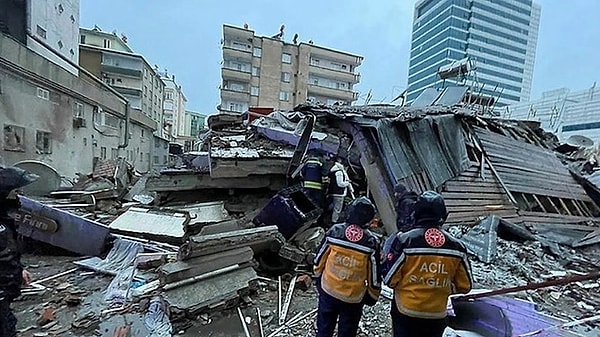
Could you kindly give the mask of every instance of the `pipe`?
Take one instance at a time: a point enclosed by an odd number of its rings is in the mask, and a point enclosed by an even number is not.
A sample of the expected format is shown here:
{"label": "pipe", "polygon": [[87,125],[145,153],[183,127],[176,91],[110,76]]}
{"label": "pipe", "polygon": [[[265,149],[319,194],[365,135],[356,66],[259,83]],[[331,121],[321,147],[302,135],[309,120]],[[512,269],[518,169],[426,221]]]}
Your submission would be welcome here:
{"label": "pipe", "polygon": [[125,122],[124,139],[123,144],[118,145],[118,148],[121,149],[128,147],[130,138],[129,132],[130,124],[130,106],[128,102],[127,102],[125,106]]}

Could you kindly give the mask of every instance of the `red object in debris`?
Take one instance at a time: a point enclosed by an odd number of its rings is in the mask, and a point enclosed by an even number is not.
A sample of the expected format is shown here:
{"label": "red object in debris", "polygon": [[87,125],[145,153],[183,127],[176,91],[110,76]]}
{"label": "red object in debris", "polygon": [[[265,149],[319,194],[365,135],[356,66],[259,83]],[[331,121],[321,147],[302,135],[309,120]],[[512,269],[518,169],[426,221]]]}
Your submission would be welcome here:
{"label": "red object in debris", "polygon": [[56,310],[52,308],[44,308],[40,314],[40,315],[37,320],[37,324],[40,326],[43,326],[47,324],[56,320]]}
{"label": "red object in debris", "polygon": [[130,326],[120,326],[122,327],[117,327],[114,332],[113,337],[131,337],[130,330]]}
{"label": "red object in debris", "polygon": [[311,287],[312,281],[311,277],[308,275],[301,275],[297,277],[296,282],[296,287],[302,290],[302,291],[306,291]]}
{"label": "red object in debris", "polygon": [[270,107],[249,107],[248,112],[249,110],[248,117],[248,121],[251,122],[256,119],[260,118],[260,117],[268,115],[274,111],[274,108]]}

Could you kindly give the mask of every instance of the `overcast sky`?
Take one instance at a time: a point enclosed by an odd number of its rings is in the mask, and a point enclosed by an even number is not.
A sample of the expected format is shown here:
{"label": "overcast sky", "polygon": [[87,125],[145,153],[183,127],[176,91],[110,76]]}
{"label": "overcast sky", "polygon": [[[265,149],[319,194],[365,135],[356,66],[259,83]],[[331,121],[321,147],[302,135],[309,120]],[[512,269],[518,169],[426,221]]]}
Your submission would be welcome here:
{"label": "overcast sky", "polygon": [[[388,102],[406,88],[412,19],[415,0],[349,0],[345,1],[307,0],[298,2],[258,0],[251,1],[233,0],[187,0],[165,1],[131,0],[81,0],[81,26],[90,28],[97,24],[102,30],[110,32],[115,30],[126,35],[133,50],[144,55],[150,64],[155,64],[175,75],[188,99],[188,109],[212,114],[219,102],[219,95],[222,27],[224,23],[240,26],[247,22],[258,35],[275,35],[281,24],[285,24],[285,40],[289,42],[295,33],[299,33],[299,41],[313,40],[315,44],[358,54],[366,58],[359,70],[362,75],[360,84],[355,89],[361,93],[360,103],[371,89],[374,102]],[[532,99],[539,97],[543,91],[564,87],[579,90],[587,88],[600,79],[600,0],[538,0],[542,7],[541,21],[533,83]]]}

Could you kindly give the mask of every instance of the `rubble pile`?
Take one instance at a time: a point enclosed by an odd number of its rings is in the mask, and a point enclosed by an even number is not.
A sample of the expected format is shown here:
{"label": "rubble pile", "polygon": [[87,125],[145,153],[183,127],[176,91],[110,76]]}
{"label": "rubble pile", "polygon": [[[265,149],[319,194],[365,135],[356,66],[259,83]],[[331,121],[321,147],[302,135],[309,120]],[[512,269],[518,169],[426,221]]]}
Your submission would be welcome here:
{"label": "rubble pile", "polygon": [[[98,162],[93,173],[82,176],[73,186],[56,191],[43,198],[22,197],[22,210],[17,216],[20,234],[84,257],[27,256],[26,262],[38,281],[24,290],[19,306],[21,332],[47,336],[129,335],[184,336],[298,336],[314,335],[317,296],[311,275],[312,258],[326,231],[319,224],[326,212],[307,197],[293,174],[309,149],[318,151],[327,157],[340,156],[347,165],[358,195],[369,195],[378,207],[378,233],[395,231],[393,187],[398,181],[418,192],[434,188],[445,197],[449,211],[447,230],[465,243],[470,252],[476,289],[497,290],[598,271],[597,249],[600,242],[598,197],[584,184],[586,173],[571,164],[581,162],[563,153],[555,156],[556,139],[533,124],[481,118],[465,107],[414,107],[374,106],[364,107],[303,105],[290,112],[279,111],[250,121],[239,115],[214,115],[209,119],[210,130],[200,138],[197,150],[182,155],[182,166],[144,175],[133,172],[123,159]],[[587,317],[597,312],[600,302],[595,298],[599,281],[589,280],[494,297],[491,305],[510,307],[515,299],[523,300],[545,326]],[[375,307],[367,307],[359,328],[361,336],[390,336],[389,289]],[[575,328],[586,334],[598,325],[591,322]],[[550,187],[547,176],[561,183]],[[575,179],[561,161],[570,165]]]}

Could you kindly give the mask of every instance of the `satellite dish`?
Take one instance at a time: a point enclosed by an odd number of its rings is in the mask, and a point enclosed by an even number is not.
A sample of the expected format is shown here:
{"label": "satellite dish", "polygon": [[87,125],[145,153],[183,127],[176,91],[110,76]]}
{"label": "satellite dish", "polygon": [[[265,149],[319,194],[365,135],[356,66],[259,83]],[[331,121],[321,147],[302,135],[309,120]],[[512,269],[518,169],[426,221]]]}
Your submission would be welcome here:
{"label": "satellite dish", "polygon": [[61,181],[61,177],[55,169],[46,163],[35,160],[25,160],[14,164],[13,166],[18,167],[31,173],[33,173],[39,176],[38,180],[22,188],[22,189],[27,195],[40,196],[45,196],[60,188]]}
{"label": "satellite dish", "polygon": [[590,147],[594,146],[594,142],[589,138],[582,135],[571,135],[566,141],[567,144],[578,147]]}

